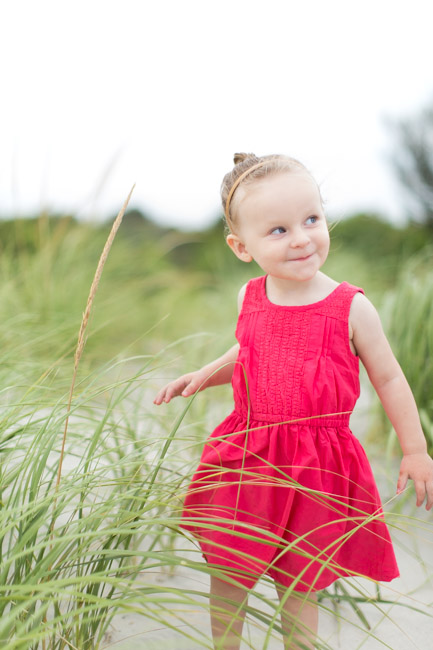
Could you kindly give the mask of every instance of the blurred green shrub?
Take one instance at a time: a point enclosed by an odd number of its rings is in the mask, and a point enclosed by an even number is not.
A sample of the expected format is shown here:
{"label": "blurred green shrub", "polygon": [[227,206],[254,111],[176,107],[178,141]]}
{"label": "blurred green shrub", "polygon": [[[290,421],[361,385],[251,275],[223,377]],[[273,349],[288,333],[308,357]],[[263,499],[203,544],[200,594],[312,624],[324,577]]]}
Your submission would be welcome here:
{"label": "blurred green shrub", "polygon": [[408,380],[416,400],[429,446],[429,453],[433,454],[433,267],[432,263],[433,247],[429,247],[406,262],[399,275],[393,290],[388,293],[381,310],[385,328],[393,350]]}
{"label": "blurred green shrub", "polygon": [[433,242],[432,233],[424,226],[412,223],[408,224],[403,227],[398,227],[374,214],[359,214],[332,224],[331,236],[333,241],[335,250],[340,250],[338,248],[355,250],[373,264],[384,262],[393,263],[396,271],[404,260],[421,250],[426,245]]}
{"label": "blurred green shrub", "polygon": [[[236,319],[236,297],[240,287],[251,277],[263,273],[255,264],[244,264],[235,257],[224,241],[224,226],[221,218],[203,232],[183,232],[160,226],[139,211],[131,210],[126,213],[106,266],[98,293],[86,358],[89,363],[113,356],[127,347],[130,354],[161,350],[166,344],[198,332],[217,333],[228,343],[228,331],[233,332]],[[73,348],[91,280],[111,223],[97,224],[79,222],[72,217],[41,215],[35,218],[0,221],[0,304],[4,324],[20,316],[22,325],[12,330],[3,327],[3,341],[21,336],[24,356],[29,359],[44,356],[50,359]],[[358,215],[340,222],[331,229],[331,253],[324,270],[337,280],[346,280],[364,287],[378,306],[387,288],[392,288],[405,260],[432,240],[427,231],[419,226],[397,228],[373,215]],[[176,352],[191,354],[185,342]]]}

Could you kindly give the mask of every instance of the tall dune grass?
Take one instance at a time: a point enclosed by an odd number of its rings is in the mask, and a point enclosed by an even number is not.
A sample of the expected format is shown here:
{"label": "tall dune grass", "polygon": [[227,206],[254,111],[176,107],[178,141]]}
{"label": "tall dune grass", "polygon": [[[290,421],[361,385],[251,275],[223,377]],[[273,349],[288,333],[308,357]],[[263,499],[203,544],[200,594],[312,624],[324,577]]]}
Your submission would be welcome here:
{"label": "tall dune grass", "polygon": [[[184,277],[164,263],[160,274],[151,264],[162,253],[156,242],[149,254],[147,276],[142,280],[127,275],[123,265],[131,262],[130,249],[121,241],[107,262],[70,409],[61,480],[55,488],[65,426],[73,355],[81,316],[103,239],[88,229],[66,230],[50,232],[33,255],[1,257],[0,305],[4,316],[0,325],[0,390],[1,398],[0,459],[0,646],[6,650],[115,649],[117,644],[110,641],[110,628],[116,614],[139,615],[147,629],[162,626],[173,631],[172,648],[212,648],[209,630],[202,624],[209,611],[209,576],[219,570],[204,563],[197,545],[178,527],[184,493],[206,434],[231,404],[224,389],[210,390],[187,402],[175,402],[163,413],[149,406],[157,384],[184,364],[199,364],[208,347],[224,349],[230,336],[227,321],[235,317],[235,296],[239,285],[228,278],[222,288],[210,286],[203,292],[203,277],[188,273]],[[425,603],[396,592],[386,596],[373,584],[346,580],[320,594],[322,615],[330,614],[377,643],[377,647],[392,647],[376,634],[374,621],[390,615],[395,627],[400,622],[395,608],[388,614],[391,604],[425,613]],[[248,604],[244,646],[268,648],[280,638],[279,605],[265,578]],[[433,526],[404,511],[389,516],[392,528],[408,543],[416,526],[430,539]],[[188,337],[192,319],[200,325],[211,318],[215,331]],[[326,634],[322,634],[317,647],[330,650]],[[431,566],[424,566],[426,580],[430,577]],[[183,584],[176,581],[181,575],[187,575]],[[166,340],[177,341],[163,348]]]}
{"label": "tall dune grass", "polygon": [[[95,648],[110,647],[105,634],[115,612],[139,613],[145,621],[175,629],[179,635],[172,648],[184,637],[190,644],[183,647],[211,647],[209,637],[203,633],[203,625],[194,621],[194,614],[201,610],[206,616],[209,605],[208,576],[219,571],[205,564],[198,549],[178,529],[181,499],[196,459],[198,448],[196,436],[186,420],[194,416],[194,404],[188,403],[166,429],[143,408],[143,385],[150,382],[157,369],[157,359],[134,359],[137,372],[121,379],[130,360],[111,365],[88,379],[86,387],[78,391],[72,412],[65,453],[65,466],[56,496],[55,485],[67,395],[53,403],[41,392],[37,405],[29,406],[25,399],[10,406],[21,416],[11,418],[2,438],[2,500],[1,521],[2,539],[0,616],[0,637],[3,648]],[[346,618],[368,635],[370,614],[362,610],[367,602],[385,615],[389,599],[361,584],[350,582],[322,592],[320,605],[324,613],[335,610],[343,623]],[[257,588],[256,600],[248,608],[250,647],[255,648],[255,635],[261,633],[268,644],[279,635],[279,604],[265,589]],[[170,578],[178,569],[196,574],[196,586],[171,586]],[[392,525],[401,529],[408,517],[400,515],[392,520]],[[419,611],[425,607],[414,599],[403,603]],[[425,524],[425,536],[432,535],[431,524]],[[155,574],[167,577],[165,581],[155,582]],[[323,638],[320,647],[330,648]],[[254,529],[244,533],[255,536]],[[403,598],[395,593],[395,601]]]}

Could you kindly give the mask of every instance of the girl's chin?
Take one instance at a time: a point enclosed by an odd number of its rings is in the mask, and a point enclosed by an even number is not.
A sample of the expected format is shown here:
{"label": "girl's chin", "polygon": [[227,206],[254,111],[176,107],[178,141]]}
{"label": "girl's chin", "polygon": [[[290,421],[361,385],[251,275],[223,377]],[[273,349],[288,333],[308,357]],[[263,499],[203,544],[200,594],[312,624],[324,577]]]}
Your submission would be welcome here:
{"label": "girl's chin", "polygon": [[313,272],[297,273],[299,274],[291,273],[293,274],[285,273],[275,273],[270,272],[266,274],[273,279],[278,282],[285,282],[290,283],[307,282],[313,280],[318,273],[318,269]]}

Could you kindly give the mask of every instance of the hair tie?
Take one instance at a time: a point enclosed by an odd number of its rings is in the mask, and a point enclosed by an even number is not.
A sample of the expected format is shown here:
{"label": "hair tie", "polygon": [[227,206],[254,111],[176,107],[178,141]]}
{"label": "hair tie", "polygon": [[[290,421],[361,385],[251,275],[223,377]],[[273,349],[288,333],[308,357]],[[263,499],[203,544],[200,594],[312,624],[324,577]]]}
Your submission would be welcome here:
{"label": "hair tie", "polygon": [[226,219],[228,222],[230,221],[229,210],[231,200],[234,193],[237,188],[242,181],[249,173],[258,168],[265,165],[270,161],[264,160],[254,165],[249,168],[239,176],[232,186],[229,193],[226,201],[225,212]]}

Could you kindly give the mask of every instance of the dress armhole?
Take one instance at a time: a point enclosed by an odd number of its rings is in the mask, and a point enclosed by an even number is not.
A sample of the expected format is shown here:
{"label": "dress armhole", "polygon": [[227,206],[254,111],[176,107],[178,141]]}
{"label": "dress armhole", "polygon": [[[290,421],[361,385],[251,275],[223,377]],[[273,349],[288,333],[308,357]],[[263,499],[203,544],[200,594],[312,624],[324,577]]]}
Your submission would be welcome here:
{"label": "dress armhole", "polygon": [[263,310],[263,287],[266,276],[262,276],[252,279],[242,286],[238,294],[238,299],[239,315],[243,315],[252,311]]}
{"label": "dress armhole", "polygon": [[238,314],[240,314],[242,310],[243,305],[245,298],[248,283],[245,283],[241,288],[239,291],[237,301],[238,310]]}
{"label": "dress armhole", "polygon": [[[351,340],[350,336],[352,328],[352,336],[353,334],[353,329],[350,320],[350,316],[354,299],[358,294],[365,295],[364,290],[360,288],[355,288],[357,289],[353,294],[350,301],[348,314],[347,321],[347,338],[349,349],[351,353],[354,358],[359,359],[359,356],[354,345],[353,340],[353,335]],[[355,350],[355,352],[352,348],[352,344]]]}

